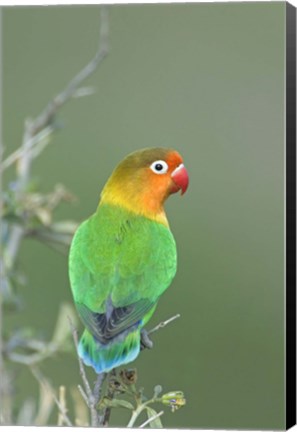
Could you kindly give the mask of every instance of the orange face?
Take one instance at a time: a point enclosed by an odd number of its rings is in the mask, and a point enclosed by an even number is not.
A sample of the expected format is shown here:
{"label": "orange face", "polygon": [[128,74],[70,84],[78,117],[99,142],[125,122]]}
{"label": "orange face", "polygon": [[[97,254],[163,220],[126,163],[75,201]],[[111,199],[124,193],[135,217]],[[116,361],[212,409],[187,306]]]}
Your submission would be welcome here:
{"label": "orange face", "polygon": [[149,183],[151,192],[163,202],[170,194],[178,192],[180,189],[182,194],[186,192],[188,186],[189,180],[187,171],[183,164],[183,160],[177,151],[170,151],[166,158],[154,161],[146,168],[147,176],[147,180]]}
{"label": "orange face", "polygon": [[169,195],[180,190],[182,194],[186,191],[189,183],[188,174],[183,164],[183,160],[177,151],[163,148],[154,148],[137,151],[127,156],[117,167],[113,173],[102,191],[101,202],[107,202],[123,206],[134,212],[144,215],[153,219],[158,219],[160,215],[165,215],[163,207],[164,202]]}

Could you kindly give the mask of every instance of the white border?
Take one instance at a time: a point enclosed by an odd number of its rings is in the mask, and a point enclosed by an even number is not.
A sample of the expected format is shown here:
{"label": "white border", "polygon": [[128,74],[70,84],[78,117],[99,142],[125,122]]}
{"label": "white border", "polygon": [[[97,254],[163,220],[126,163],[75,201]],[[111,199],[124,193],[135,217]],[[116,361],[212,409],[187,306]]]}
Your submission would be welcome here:
{"label": "white border", "polygon": [[[201,1],[193,0],[185,0],[187,1],[179,0],[147,0],[143,1],[137,0],[87,0],[84,2],[81,0],[48,0],[44,1],[38,0],[30,0],[26,1],[18,0],[0,0],[0,6],[40,6],[38,5],[47,6],[74,5],[86,5],[115,4],[140,4],[144,3],[148,4],[161,3],[213,3],[222,2],[226,3],[233,2],[256,2],[259,0],[228,0],[230,1],[222,0],[199,0]],[[260,0],[260,2],[279,2],[279,0]],[[291,0],[288,2],[297,7],[297,0]]]}
{"label": "white border", "polygon": [[[0,426],[0,432],[4,431],[13,432],[28,432],[29,428],[34,430],[37,432],[48,432],[50,427],[51,430],[56,429],[60,432],[60,431],[67,432],[71,431],[76,432],[80,432],[95,431],[97,432],[101,429],[99,428],[94,429],[89,427],[66,427],[50,426],[46,427],[42,426],[35,427],[29,426]],[[248,430],[239,430],[231,429],[227,430],[217,429],[170,429],[153,429],[149,428],[141,430],[148,430],[151,432],[158,432],[162,431],[175,432],[191,432],[195,431],[204,432],[243,432]],[[130,429],[124,428],[108,428],[110,427],[102,429],[108,432],[126,432]],[[297,432],[297,426],[292,427],[294,428],[288,429],[292,432]],[[252,432],[270,432],[267,430],[252,430]],[[278,432],[277,430],[272,432]]]}

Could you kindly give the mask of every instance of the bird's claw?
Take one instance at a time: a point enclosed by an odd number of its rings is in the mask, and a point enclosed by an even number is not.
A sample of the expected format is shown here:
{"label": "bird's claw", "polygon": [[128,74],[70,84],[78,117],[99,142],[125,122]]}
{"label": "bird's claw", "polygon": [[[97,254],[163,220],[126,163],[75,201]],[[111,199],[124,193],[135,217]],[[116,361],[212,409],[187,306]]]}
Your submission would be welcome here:
{"label": "bird's claw", "polygon": [[153,348],[153,343],[150,338],[149,339],[148,332],[146,330],[142,329],[141,331],[141,335],[140,342],[141,350],[145,349],[146,348],[150,349]]}

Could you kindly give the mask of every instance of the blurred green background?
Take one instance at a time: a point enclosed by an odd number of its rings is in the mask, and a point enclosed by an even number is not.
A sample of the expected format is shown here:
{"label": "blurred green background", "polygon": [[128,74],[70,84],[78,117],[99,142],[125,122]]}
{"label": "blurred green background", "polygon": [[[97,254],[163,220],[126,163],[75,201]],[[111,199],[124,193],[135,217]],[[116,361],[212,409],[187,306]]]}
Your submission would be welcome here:
{"label": "blurred green background", "polygon": [[[284,429],[284,180],[284,110],[285,2],[259,3],[145,5],[117,5],[110,7],[110,30],[111,52],[98,71],[87,83],[97,89],[95,95],[71,101],[61,112],[59,118],[63,126],[51,144],[34,165],[34,174],[44,192],[50,191],[56,182],[64,183],[80,200],[74,206],[65,205],[59,212],[60,217],[83,220],[95,210],[101,189],[115,165],[130,151],[149,146],[166,146],[176,148],[183,156],[190,175],[190,187],[185,197],[173,196],[167,203],[167,214],[178,245],[179,262],[177,278],[161,300],[150,326],[177,313],[181,313],[181,318],[154,336],[155,348],[142,354],[134,364],[147,394],[159,383],[165,391],[184,390],[188,405],[173,414],[167,409],[163,419],[165,427],[186,428],[237,428]],[[43,107],[94,54],[98,43],[99,6],[68,7],[16,7],[4,9],[4,138],[7,154],[20,146],[25,117],[37,115]],[[67,274],[67,258],[29,239],[23,246],[19,265],[27,275],[28,282],[22,293],[26,306],[22,313],[7,319],[7,325],[16,327],[30,324],[51,335],[61,301],[72,301]],[[46,362],[42,369],[54,384],[76,385],[80,380],[75,355],[65,355]],[[18,380],[17,398],[35,393],[36,387],[30,376],[21,371]],[[126,416],[114,413],[111,426],[126,425]],[[5,181],[14,179],[11,172]]]}

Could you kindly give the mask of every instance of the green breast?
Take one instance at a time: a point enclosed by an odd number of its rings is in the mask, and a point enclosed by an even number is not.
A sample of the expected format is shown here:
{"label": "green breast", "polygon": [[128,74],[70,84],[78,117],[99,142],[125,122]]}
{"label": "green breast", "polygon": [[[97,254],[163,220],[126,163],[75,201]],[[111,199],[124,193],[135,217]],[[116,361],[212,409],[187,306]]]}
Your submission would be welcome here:
{"label": "green breast", "polygon": [[109,297],[115,307],[126,306],[143,298],[155,302],[170,284],[176,272],[176,247],[174,239],[169,229],[161,224],[118,207],[105,204],[99,207],[96,213],[79,227],[74,237],[71,248],[69,263],[70,280],[75,301],[84,304],[94,311],[102,313],[106,311],[106,301]]}

